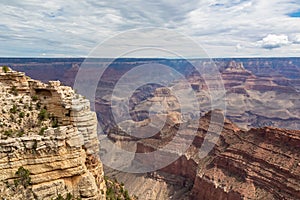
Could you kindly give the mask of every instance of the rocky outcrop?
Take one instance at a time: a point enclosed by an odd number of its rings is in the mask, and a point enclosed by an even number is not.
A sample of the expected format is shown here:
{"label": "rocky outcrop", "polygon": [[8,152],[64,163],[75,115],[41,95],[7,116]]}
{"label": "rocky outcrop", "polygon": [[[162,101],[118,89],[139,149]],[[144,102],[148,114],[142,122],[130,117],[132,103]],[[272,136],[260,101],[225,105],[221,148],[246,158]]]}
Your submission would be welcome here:
{"label": "rocky outcrop", "polygon": [[[96,114],[90,111],[89,101],[82,96],[76,93],[70,88],[65,86],[61,86],[59,81],[52,81],[46,84],[31,79],[23,73],[12,71],[7,72],[0,72],[0,82],[1,98],[1,103],[2,109],[0,135],[1,135],[0,146],[0,196],[5,199],[53,199],[61,195],[63,196],[70,195],[75,198],[88,199],[105,199],[106,188],[105,184],[102,164],[98,156],[99,150],[99,143],[96,130],[97,123]],[[19,177],[16,172],[21,168],[24,168],[30,172],[30,184],[26,186],[17,183]],[[9,109],[12,104],[16,104],[16,111]],[[22,126],[22,135],[19,131]]]}

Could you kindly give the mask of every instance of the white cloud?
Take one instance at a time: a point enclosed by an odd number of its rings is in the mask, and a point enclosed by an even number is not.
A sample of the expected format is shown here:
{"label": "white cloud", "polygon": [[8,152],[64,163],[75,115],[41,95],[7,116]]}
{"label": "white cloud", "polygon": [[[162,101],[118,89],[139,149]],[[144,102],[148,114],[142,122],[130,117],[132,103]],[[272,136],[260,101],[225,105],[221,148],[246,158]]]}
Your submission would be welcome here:
{"label": "white cloud", "polygon": [[300,44],[300,34],[295,34],[291,36],[291,39],[294,44]]}
{"label": "white cloud", "polygon": [[[48,1],[32,0],[2,0],[0,4],[0,33],[0,56],[38,56],[45,52],[47,56],[56,55],[78,56],[87,55],[97,44],[111,36],[124,31],[136,28],[151,27],[169,28],[191,37],[204,47],[211,57],[260,56],[299,56],[300,37],[293,35],[300,34],[300,18],[292,18],[287,15],[300,9],[300,4],[293,0],[201,0],[192,0],[174,1],[170,0],[152,1],[126,0],[122,1],[94,0],[71,1],[57,0]],[[294,45],[289,45],[288,36]],[[267,51],[263,48],[273,49],[273,51]],[[273,36],[267,36],[273,32]],[[180,48],[189,48],[183,46]]]}
{"label": "white cloud", "polygon": [[262,39],[262,40],[257,42],[257,44],[263,48],[268,49],[280,48],[281,47],[286,45],[291,44],[287,35],[282,35],[284,34],[278,35],[272,34],[268,34],[267,36]]}
{"label": "white cloud", "polygon": [[242,49],[244,47],[240,44],[237,44],[236,47],[236,51],[238,51]]}

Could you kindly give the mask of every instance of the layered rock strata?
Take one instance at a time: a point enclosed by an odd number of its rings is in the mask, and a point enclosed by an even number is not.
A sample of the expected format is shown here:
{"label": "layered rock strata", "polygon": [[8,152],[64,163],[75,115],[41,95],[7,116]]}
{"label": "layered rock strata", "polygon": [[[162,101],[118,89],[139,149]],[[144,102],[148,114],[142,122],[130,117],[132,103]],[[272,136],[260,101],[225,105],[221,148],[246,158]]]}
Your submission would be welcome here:
{"label": "layered rock strata", "polygon": [[[165,194],[165,197],[172,199],[191,199],[200,200],[204,199],[208,200],[223,199],[287,199],[292,200],[300,198],[300,156],[299,152],[300,142],[300,131],[288,130],[268,127],[252,129],[248,131],[244,131],[226,119],[224,125],[222,132],[213,149],[203,158],[199,158],[200,149],[207,134],[208,127],[210,126],[211,114],[210,112],[197,122],[191,122],[180,124],[185,128],[178,130],[179,124],[168,128],[170,134],[160,133],[150,138],[141,140],[137,143],[136,151],[139,153],[146,153],[156,151],[170,142],[173,138],[175,134],[180,134],[182,139],[175,144],[174,149],[179,149],[185,140],[190,137],[192,132],[196,133],[191,146],[181,157],[178,153],[179,159],[170,165],[163,168],[156,172],[144,175],[143,178],[136,176],[137,179],[150,183],[150,180],[156,180],[165,189],[160,192]],[[164,162],[158,157],[147,160],[143,159],[139,160],[144,165],[152,165],[158,162]],[[132,180],[133,175],[112,173],[129,185],[127,181]],[[136,192],[143,197],[143,194],[138,187],[134,186],[130,188],[132,193]],[[179,195],[175,188],[186,188],[186,192]],[[169,151],[164,154],[174,154],[174,151]],[[216,110],[215,112],[222,117],[222,113]],[[175,189],[170,192],[170,188]],[[206,142],[212,142],[212,139]],[[169,185],[166,187],[162,185]]]}
{"label": "layered rock strata", "polygon": [[[300,76],[299,69],[300,63],[299,58],[252,58],[248,59],[214,59],[216,65],[220,70],[227,94],[224,98],[227,102],[227,117],[235,123],[244,128],[271,126],[290,129],[299,129],[299,106]],[[115,84],[120,78],[124,74],[129,70],[138,65],[156,63],[164,64],[172,67],[188,77],[192,87],[197,93],[201,107],[203,113],[208,112],[211,108],[206,109],[210,96],[204,92],[207,88],[204,81],[199,78],[199,74],[184,60],[146,59],[118,59],[107,69],[98,86],[96,97],[96,111],[98,115],[99,121],[105,132],[115,124],[110,109],[111,108],[109,95],[113,89]],[[2,64],[11,66],[15,69],[23,71],[36,79],[47,81],[55,78],[60,80],[66,84],[73,85],[79,66],[83,61],[83,59],[1,59]],[[135,113],[144,115],[144,111],[133,109]],[[86,77],[90,77],[89,74],[94,74],[93,70],[87,72]],[[98,63],[106,64],[107,61],[103,60]],[[199,59],[196,63],[205,63]]]}
{"label": "layered rock strata", "polygon": [[[2,99],[3,107],[10,106],[9,103],[17,105],[17,112],[24,113],[24,115],[19,114],[20,119],[11,122],[11,124],[2,124],[0,146],[0,196],[5,199],[54,199],[60,195],[64,197],[70,195],[75,198],[87,199],[92,200],[105,199],[105,194],[106,188],[105,184],[102,164],[98,156],[99,150],[99,142],[97,138],[97,125],[96,114],[90,111],[89,102],[82,96],[77,94],[69,87],[61,86],[59,81],[52,81],[47,84],[32,80],[23,73],[12,71],[5,72],[3,70],[0,74],[0,83],[2,95],[6,95],[6,100]],[[29,186],[24,186],[15,184],[18,177],[16,173],[21,167],[29,171],[31,180]],[[23,125],[22,130],[22,134],[13,134],[19,127],[19,121]],[[25,126],[33,117],[38,117],[39,119],[31,123],[31,126]],[[5,134],[4,130],[9,128],[5,126],[9,126],[11,134]],[[4,111],[1,118],[6,119],[7,111]],[[12,87],[14,91],[14,95],[9,93]],[[47,126],[42,129],[41,124]],[[14,118],[18,117],[11,113]],[[29,109],[30,106],[34,108]]]}

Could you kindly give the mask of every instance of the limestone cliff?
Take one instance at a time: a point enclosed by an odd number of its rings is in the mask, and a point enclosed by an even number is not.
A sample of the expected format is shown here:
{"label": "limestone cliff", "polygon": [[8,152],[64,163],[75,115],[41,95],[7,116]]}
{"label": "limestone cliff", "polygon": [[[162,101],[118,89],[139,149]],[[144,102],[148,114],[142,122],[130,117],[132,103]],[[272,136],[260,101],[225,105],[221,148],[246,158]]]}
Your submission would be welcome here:
{"label": "limestone cliff", "polygon": [[[102,164],[98,156],[99,148],[99,142],[97,136],[97,123],[96,114],[90,111],[89,101],[82,96],[76,93],[69,87],[61,86],[59,81],[51,81],[47,84],[27,78],[24,73],[0,69],[0,101],[2,112],[0,119],[0,195],[1,199],[54,199],[60,196],[93,200],[105,199],[106,189]],[[21,170],[29,173],[24,175]]]}

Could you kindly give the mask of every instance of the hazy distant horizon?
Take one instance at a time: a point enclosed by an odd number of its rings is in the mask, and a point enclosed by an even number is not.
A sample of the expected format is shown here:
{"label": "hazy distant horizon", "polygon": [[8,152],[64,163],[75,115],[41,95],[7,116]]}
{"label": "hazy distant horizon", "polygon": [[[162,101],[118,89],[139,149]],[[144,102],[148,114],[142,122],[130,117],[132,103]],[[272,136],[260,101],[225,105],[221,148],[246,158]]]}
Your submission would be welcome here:
{"label": "hazy distant horizon", "polygon": [[300,59],[300,56],[290,56],[292,57],[286,56],[287,57],[283,56],[267,56],[265,57],[206,57],[200,58],[194,57],[196,58],[190,57],[183,58],[177,57],[178,58],[174,57],[123,57],[119,58],[99,57],[0,57],[0,59],[84,59],[110,59],[108,60],[115,59],[159,59],[178,60],[189,59],[193,60],[210,59]]}

